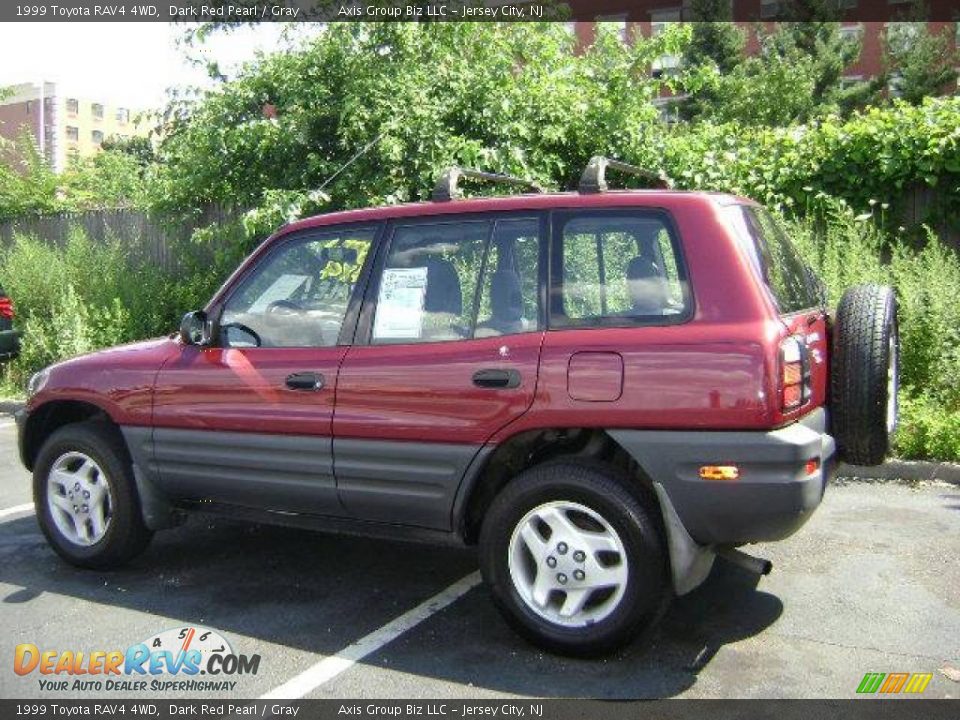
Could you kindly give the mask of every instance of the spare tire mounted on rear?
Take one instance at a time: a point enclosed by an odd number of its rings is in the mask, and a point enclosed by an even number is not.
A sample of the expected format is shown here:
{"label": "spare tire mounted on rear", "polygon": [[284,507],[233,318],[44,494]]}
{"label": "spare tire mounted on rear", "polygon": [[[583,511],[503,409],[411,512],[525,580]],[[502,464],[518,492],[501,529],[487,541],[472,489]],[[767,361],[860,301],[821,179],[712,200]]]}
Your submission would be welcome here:
{"label": "spare tire mounted on rear", "polygon": [[896,428],[898,411],[897,394],[899,383],[899,343],[896,300],[893,288],[877,285],[860,285],[849,288],[842,297],[834,322],[831,382],[832,406],[832,429],[837,442],[839,459],[855,465],[880,465],[889,451],[892,436]]}

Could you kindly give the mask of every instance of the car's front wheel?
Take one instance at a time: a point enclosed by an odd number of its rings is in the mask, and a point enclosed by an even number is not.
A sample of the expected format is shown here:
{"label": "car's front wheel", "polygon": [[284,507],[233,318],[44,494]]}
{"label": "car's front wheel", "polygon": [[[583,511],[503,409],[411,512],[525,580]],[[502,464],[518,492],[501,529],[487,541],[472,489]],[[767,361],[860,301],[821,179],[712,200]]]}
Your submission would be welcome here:
{"label": "car's front wheel", "polygon": [[667,563],[653,505],[622,473],[601,464],[578,461],[557,461],[533,467],[516,478],[495,499],[485,517],[480,538],[480,566],[495,602],[513,628],[533,643],[554,652],[576,655],[594,655],[610,652],[624,645],[655,620],[667,597]]}
{"label": "car's front wheel", "polygon": [[152,535],[143,522],[131,465],[124,446],[113,430],[102,423],[89,421],[65,426],[52,434],[42,447],[34,466],[34,498],[37,515],[42,531],[55,551],[70,563],[83,567],[106,568],[121,564],[144,551]]}

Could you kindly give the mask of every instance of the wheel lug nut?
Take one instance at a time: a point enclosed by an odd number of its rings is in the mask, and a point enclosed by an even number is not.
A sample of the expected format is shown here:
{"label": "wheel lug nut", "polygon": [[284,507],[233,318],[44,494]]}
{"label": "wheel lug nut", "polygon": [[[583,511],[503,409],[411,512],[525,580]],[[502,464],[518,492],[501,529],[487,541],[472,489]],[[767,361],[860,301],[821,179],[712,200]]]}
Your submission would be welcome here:
{"label": "wheel lug nut", "polygon": [[568,577],[563,573],[558,573],[557,577],[557,581],[561,584],[566,584],[568,580]]}
{"label": "wheel lug nut", "polygon": [[547,563],[548,567],[552,568],[556,567],[557,561],[553,556],[549,556],[546,560],[546,565]]}
{"label": "wheel lug nut", "polygon": [[557,545],[557,552],[562,555],[567,553],[568,549],[567,543],[561,542]]}
{"label": "wheel lug nut", "polygon": [[581,581],[585,579],[585,575],[584,571],[578,569],[576,570],[575,570],[573,574],[574,578],[578,581]]}
{"label": "wheel lug nut", "polygon": [[80,483],[78,481],[76,484],[75,482],[74,490],[76,491],[80,491],[81,489]]}
{"label": "wheel lug nut", "polygon": [[576,562],[581,563],[585,561],[586,556],[583,551],[578,550],[573,553],[573,558]]}
{"label": "wheel lug nut", "polygon": [[89,491],[85,491],[83,492],[83,496],[85,499],[89,499],[90,495]]}
{"label": "wheel lug nut", "polygon": [[82,511],[85,513],[89,512],[88,511],[88,505],[84,504],[82,507]]}
{"label": "wheel lug nut", "polygon": [[73,512],[76,513],[78,512],[78,507],[77,505],[73,505]]}

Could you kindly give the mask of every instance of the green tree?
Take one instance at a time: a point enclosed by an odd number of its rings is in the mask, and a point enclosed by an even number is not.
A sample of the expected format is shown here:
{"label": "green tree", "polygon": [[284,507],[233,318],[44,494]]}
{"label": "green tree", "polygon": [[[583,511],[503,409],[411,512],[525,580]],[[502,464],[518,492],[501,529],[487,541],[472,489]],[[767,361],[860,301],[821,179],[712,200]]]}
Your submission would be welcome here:
{"label": "green tree", "polygon": [[956,84],[958,76],[957,67],[960,63],[960,52],[955,48],[946,30],[933,34],[926,22],[900,22],[889,24],[884,41],[885,76],[896,89],[897,96],[913,104],[919,104],[925,97],[939,95]]}
{"label": "green tree", "polygon": [[0,140],[0,220],[32,213],[54,212],[59,209],[60,203],[57,193],[58,179],[41,153],[33,136],[28,130],[24,130],[14,142]]}
{"label": "green tree", "polygon": [[823,0],[799,0],[786,6],[785,19],[768,32],[762,27],[754,28],[761,50],[726,71],[716,63],[690,63],[686,73],[689,100],[685,112],[688,119],[760,125],[782,126],[804,122],[833,113],[844,115],[877,99],[883,80],[844,82],[844,70],[858,59],[861,51],[861,39],[841,34],[835,5]]}
{"label": "green tree", "polygon": [[124,138],[117,136],[110,136],[104,140],[101,147],[104,152],[114,152],[128,155],[135,159],[141,167],[145,168],[156,162],[156,157],[152,142],[149,137],[135,136]]}
{"label": "green tree", "polygon": [[[650,77],[649,68],[656,56],[681,52],[685,29],[626,45],[613,33],[601,32],[592,48],[580,56],[574,52],[574,39],[561,25],[461,23],[333,24],[300,50],[264,57],[194,106],[170,114],[159,153],[158,181],[154,195],[157,210],[188,211],[213,201],[248,208],[273,207],[276,211],[257,217],[265,225],[322,207],[333,209],[427,198],[440,168],[454,163],[531,177],[551,185],[573,183],[592,153],[625,154],[625,148],[644,145],[643,131],[659,124],[653,102],[665,82]],[[337,172],[321,194],[317,190]]]}
{"label": "green tree", "polygon": [[714,64],[721,74],[729,73],[742,63],[744,58],[745,34],[732,20],[732,6],[729,0],[693,0],[689,11],[692,28],[691,38],[684,51],[683,58],[685,64],[694,67],[710,63]]}

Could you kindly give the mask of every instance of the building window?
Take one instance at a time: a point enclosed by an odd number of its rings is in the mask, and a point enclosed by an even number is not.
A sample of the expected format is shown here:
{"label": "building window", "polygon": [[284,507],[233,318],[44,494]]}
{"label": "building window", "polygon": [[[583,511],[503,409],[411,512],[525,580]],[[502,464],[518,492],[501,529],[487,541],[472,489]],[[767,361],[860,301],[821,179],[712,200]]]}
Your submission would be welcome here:
{"label": "building window", "polygon": [[863,75],[849,75],[843,76],[840,80],[840,85],[841,89],[847,89],[856,85],[863,82]]}
{"label": "building window", "polygon": [[116,118],[117,122],[121,124],[125,124],[129,122],[129,110],[125,108],[118,108],[116,111]]}
{"label": "building window", "polygon": [[74,126],[66,126],[66,136],[68,141],[76,142],[79,138],[79,131],[78,127]]}
{"label": "building window", "polygon": [[103,132],[98,130],[94,130],[91,134],[91,139],[93,143],[98,145],[102,143],[104,138]]}
{"label": "building window", "polygon": [[73,98],[66,99],[66,108],[68,113],[72,115],[77,115],[78,111],[79,104],[77,99]]}
{"label": "building window", "polygon": [[886,29],[886,37],[889,47],[895,52],[906,50],[922,32],[924,28],[924,23],[920,22],[892,22],[887,24]]}
{"label": "building window", "polygon": [[[671,8],[651,12],[651,37],[657,37],[666,31],[671,24],[681,21],[681,8]],[[655,60],[652,68],[654,77],[658,77],[675,74],[679,71],[681,58],[673,55],[663,55]]]}
{"label": "building window", "polygon": [[841,37],[844,41],[851,42],[859,41],[862,36],[863,29],[861,25],[857,24],[855,25],[845,25],[840,27],[839,32]]}
{"label": "building window", "polygon": [[680,8],[671,8],[669,9],[658,10],[650,12],[651,22],[651,36],[655,37],[663,33],[669,27],[669,23],[681,21],[681,12]]}
{"label": "building window", "polygon": [[597,24],[608,30],[612,30],[616,31],[621,42],[627,42],[627,17],[625,13],[618,15],[612,15],[598,16],[596,19]]}
{"label": "building window", "polygon": [[838,9],[844,10],[855,9],[858,5],[858,0],[838,0]]}
{"label": "building window", "polygon": [[760,15],[761,18],[766,19],[775,18],[779,13],[779,4],[778,0],[761,0]]}
{"label": "building window", "polygon": [[33,101],[29,100],[26,103],[26,111],[27,115],[32,114],[33,108]]}
{"label": "building window", "polygon": [[104,107],[102,104],[94,103],[91,107],[92,116],[96,119],[103,119],[104,115]]}
{"label": "building window", "polygon": [[901,73],[897,72],[893,72],[888,81],[888,91],[891,97],[901,97],[903,93],[904,80]]}

